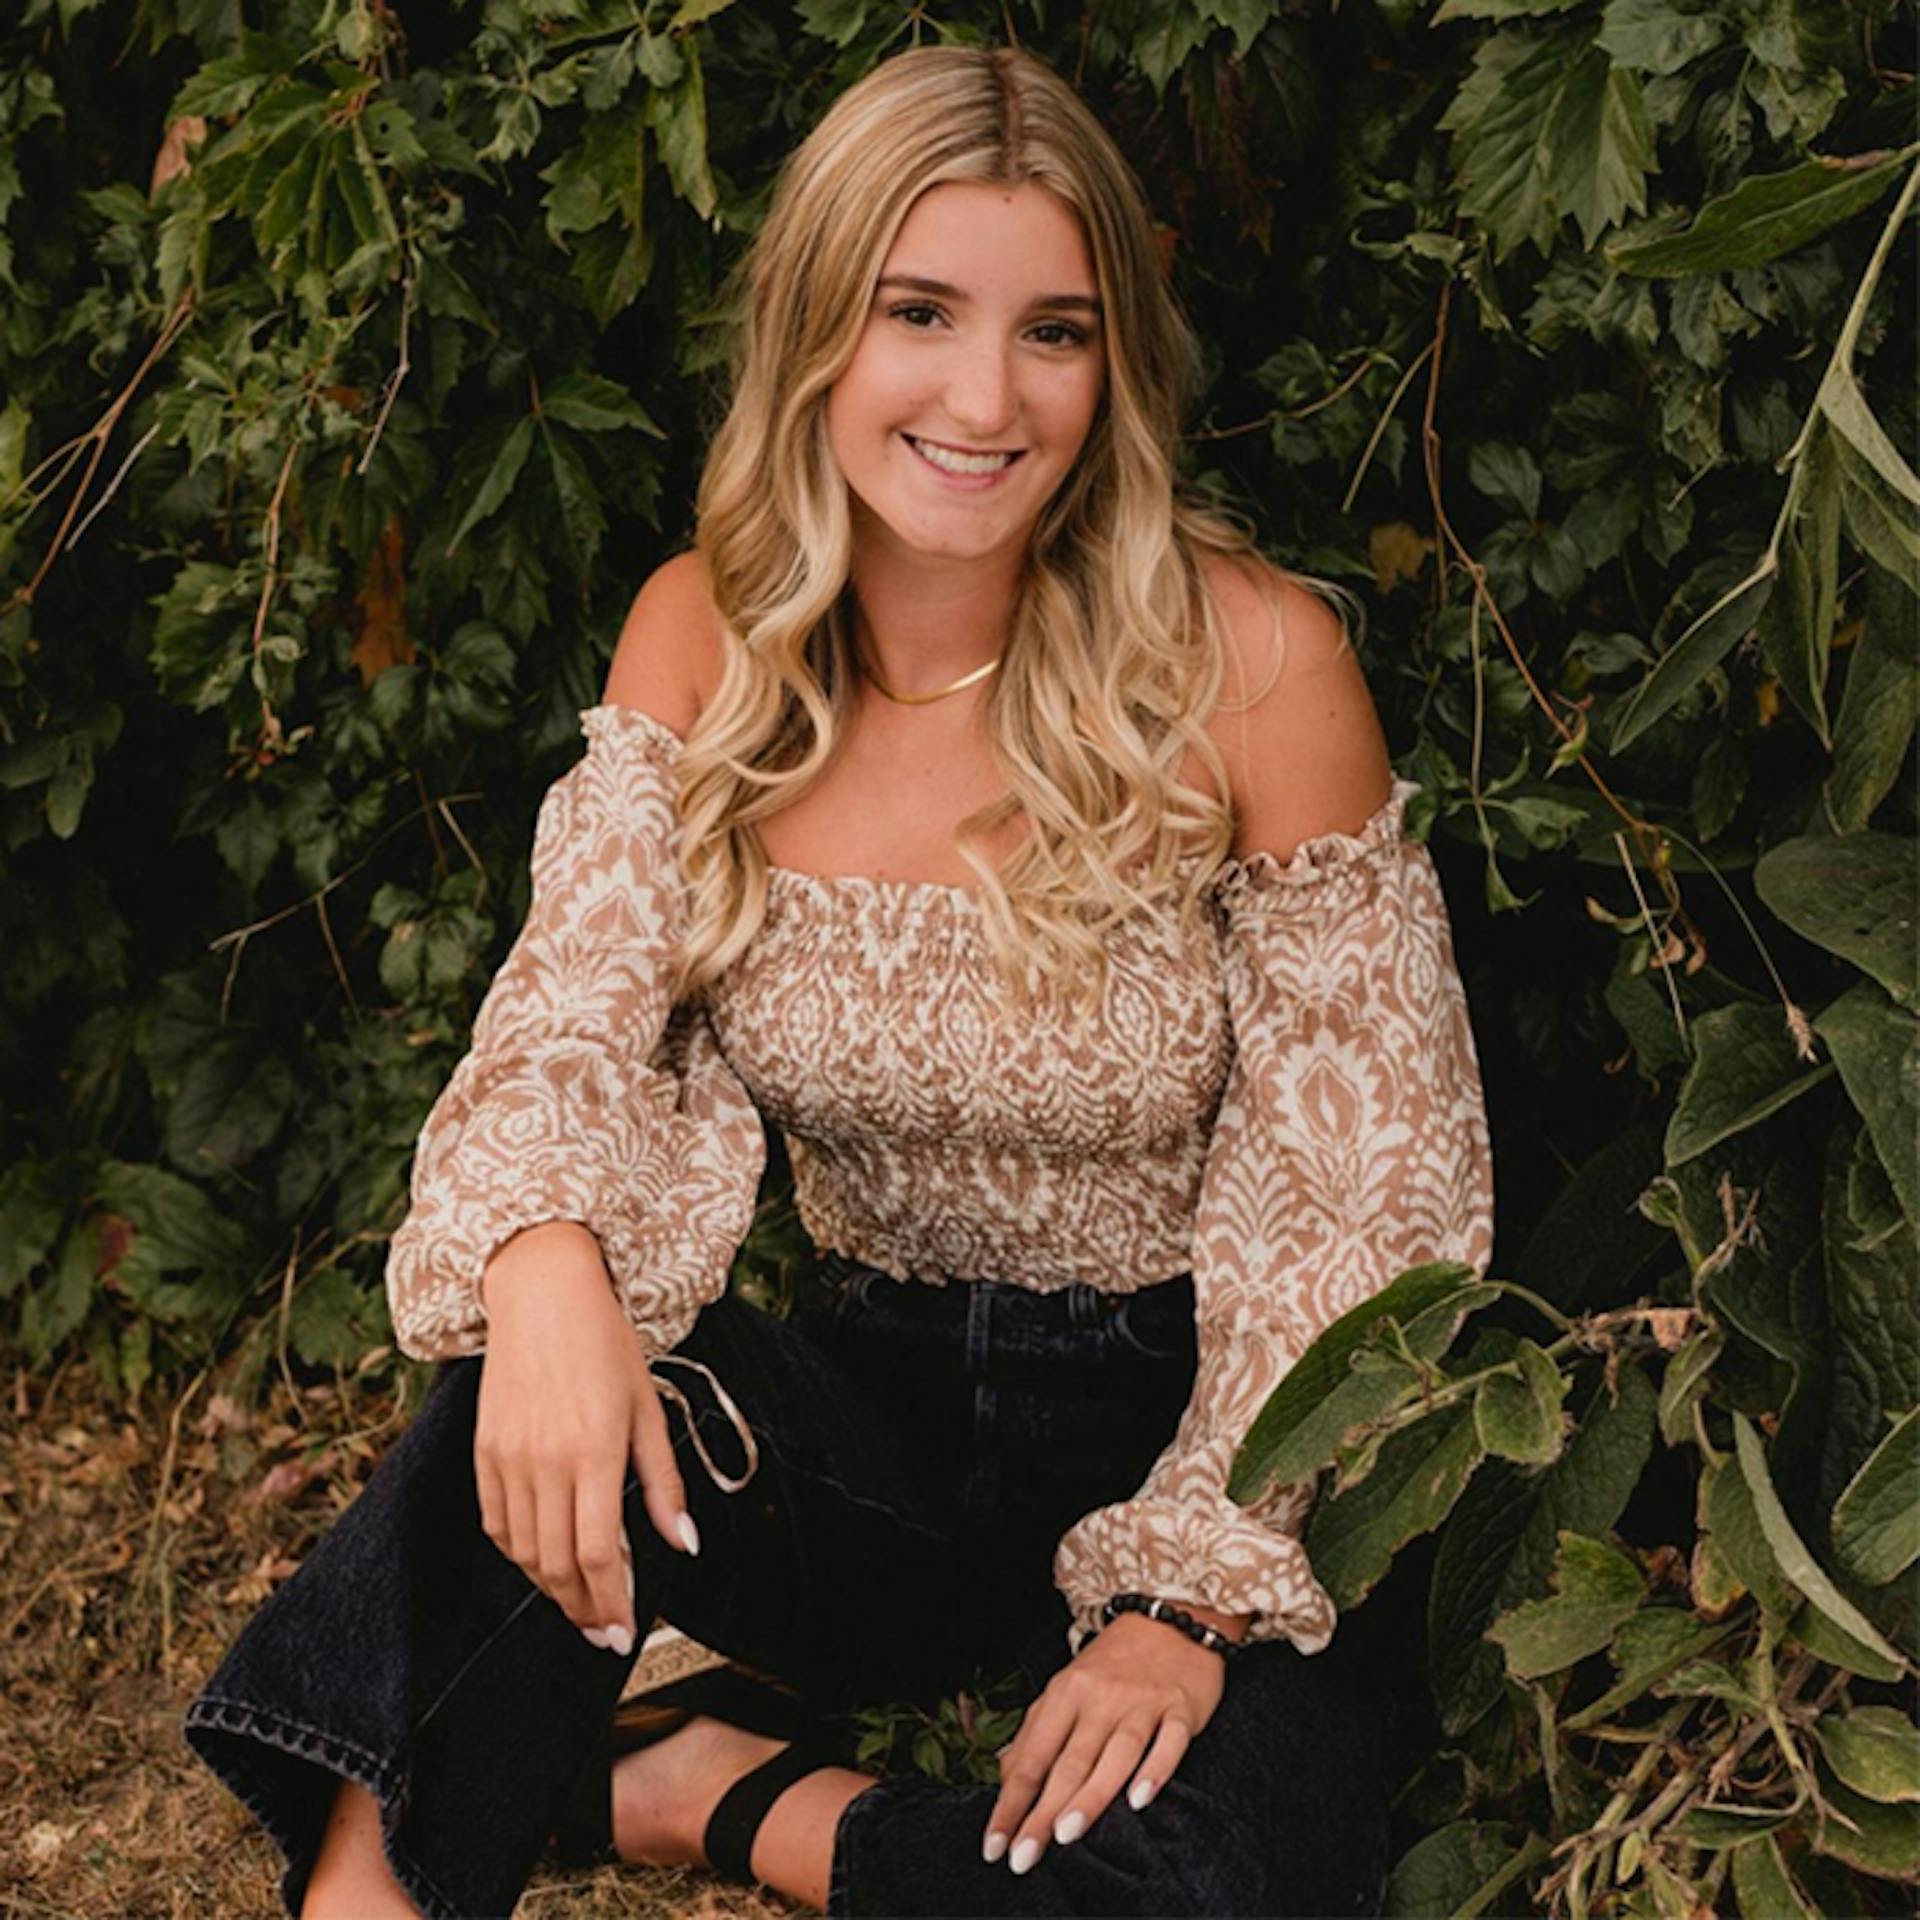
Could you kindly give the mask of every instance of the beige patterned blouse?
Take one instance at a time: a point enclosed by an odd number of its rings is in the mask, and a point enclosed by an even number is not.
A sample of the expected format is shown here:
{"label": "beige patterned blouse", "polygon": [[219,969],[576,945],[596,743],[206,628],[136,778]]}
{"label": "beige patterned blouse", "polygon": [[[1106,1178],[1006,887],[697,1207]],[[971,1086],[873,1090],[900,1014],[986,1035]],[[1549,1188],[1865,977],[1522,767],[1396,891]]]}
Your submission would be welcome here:
{"label": "beige patterned blouse", "polygon": [[535,832],[532,909],[419,1140],[409,1213],[393,1238],[386,1279],[398,1343],[421,1359],[473,1353],[486,1344],[479,1278],[493,1250],[526,1225],[565,1217],[595,1232],[629,1317],[653,1353],[665,1355],[720,1293],[752,1217],[770,1119],[787,1142],[799,1212],[815,1243],[901,1277],[1132,1290],[1193,1272],[1200,1366],[1186,1417],[1134,1498],[1084,1515],[1059,1542],[1054,1571],[1081,1643],[1110,1593],[1140,1590],[1254,1617],[1250,1636],[1320,1649],[1334,1617],[1298,1540],[1311,1482],[1236,1507],[1223,1493],[1232,1453],[1274,1385],[1323,1326],[1410,1265],[1445,1258],[1484,1267],[1491,1244],[1490,1158],[1475,1049],[1431,857],[1401,836],[1406,781],[1358,833],[1316,837],[1283,862],[1263,851],[1219,866],[1207,934],[1184,945],[1168,920],[1137,914],[1109,935],[1110,980],[1096,1009],[1006,1024],[976,897],[964,887],[773,871],[765,923],[702,1007],[668,1006],[666,979],[685,916],[676,873],[678,735],[638,709],[600,705],[582,713],[589,752],[549,790]]}

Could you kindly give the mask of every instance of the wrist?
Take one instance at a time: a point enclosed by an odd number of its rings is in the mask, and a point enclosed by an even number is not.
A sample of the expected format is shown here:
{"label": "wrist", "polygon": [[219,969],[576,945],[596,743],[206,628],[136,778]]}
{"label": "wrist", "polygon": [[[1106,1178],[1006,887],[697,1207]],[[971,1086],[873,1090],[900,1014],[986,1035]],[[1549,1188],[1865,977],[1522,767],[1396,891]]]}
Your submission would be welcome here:
{"label": "wrist", "polygon": [[1196,1619],[1211,1626],[1238,1645],[1246,1640],[1252,1623],[1253,1615],[1226,1612],[1193,1603],[1183,1603],[1187,1612]]}
{"label": "wrist", "polygon": [[[1130,1592],[1110,1596],[1102,1610],[1102,1626],[1110,1626],[1131,1614],[1180,1635],[1222,1659],[1230,1659],[1237,1650],[1249,1623],[1247,1616],[1224,1615],[1213,1609],[1193,1609],[1156,1595]],[[1214,1623],[1220,1619],[1229,1623],[1224,1627]]]}
{"label": "wrist", "polygon": [[608,1277],[597,1239],[581,1222],[551,1219],[520,1230],[497,1247],[483,1269],[479,1288],[484,1307],[490,1315],[522,1293],[537,1290],[518,1286],[521,1277],[538,1275],[540,1292],[582,1281],[604,1288]]}

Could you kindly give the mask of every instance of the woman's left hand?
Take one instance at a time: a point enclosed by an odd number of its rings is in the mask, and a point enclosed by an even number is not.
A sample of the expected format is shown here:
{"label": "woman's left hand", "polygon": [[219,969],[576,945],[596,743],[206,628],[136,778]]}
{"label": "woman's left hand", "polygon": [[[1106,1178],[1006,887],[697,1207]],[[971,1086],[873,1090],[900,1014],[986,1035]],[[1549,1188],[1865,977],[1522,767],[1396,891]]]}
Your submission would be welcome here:
{"label": "woman's left hand", "polygon": [[1225,1659],[1163,1623],[1124,1613],[1104,1628],[1048,1685],[1029,1709],[1019,1732],[1002,1754],[1002,1789],[989,1818],[984,1856],[995,1862],[1006,1852],[1011,1870],[1024,1874],[1053,1840],[1064,1845],[1079,1837],[1132,1779],[1131,1805],[1142,1809],[1174,1773],[1189,1745],[1216,1711],[1224,1688]]}

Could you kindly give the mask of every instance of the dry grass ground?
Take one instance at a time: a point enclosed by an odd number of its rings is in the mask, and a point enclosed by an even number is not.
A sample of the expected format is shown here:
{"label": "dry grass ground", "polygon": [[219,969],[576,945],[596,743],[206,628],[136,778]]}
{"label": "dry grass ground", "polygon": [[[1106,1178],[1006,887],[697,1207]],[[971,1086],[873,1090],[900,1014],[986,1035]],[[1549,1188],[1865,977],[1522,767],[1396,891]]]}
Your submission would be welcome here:
{"label": "dry grass ground", "polygon": [[[181,1742],[180,1715],[254,1606],[292,1571],[360,1487],[410,1412],[423,1390],[423,1375],[404,1376],[399,1392],[383,1370],[306,1387],[275,1374],[247,1405],[204,1376],[174,1398],[150,1389],[134,1407],[109,1395],[83,1358],[42,1379],[19,1372],[10,1383],[0,1424],[0,1916],[269,1920],[278,1913],[278,1854],[262,1832]],[[630,1869],[586,1875],[541,1874],[518,1912],[592,1920],[671,1915],[700,1920],[775,1920],[796,1910],[694,1872]]]}

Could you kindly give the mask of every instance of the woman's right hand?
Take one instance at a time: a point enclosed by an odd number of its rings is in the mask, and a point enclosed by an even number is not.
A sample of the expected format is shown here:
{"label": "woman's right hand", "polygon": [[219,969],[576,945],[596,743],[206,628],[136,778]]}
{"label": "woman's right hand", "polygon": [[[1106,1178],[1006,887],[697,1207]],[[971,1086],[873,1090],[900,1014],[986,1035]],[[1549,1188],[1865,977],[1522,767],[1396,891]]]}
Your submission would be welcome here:
{"label": "woman's right hand", "polygon": [[631,1556],[622,1517],[627,1464],[637,1466],[647,1515],[660,1536],[678,1550],[697,1554],[698,1541],[647,1354],[615,1296],[598,1243],[584,1225],[558,1220],[525,1230],[497,1249],[480,1282],[489,1324],[473,1443],[482,1529],[595,1643],[626,1655],[636,1641]]}

